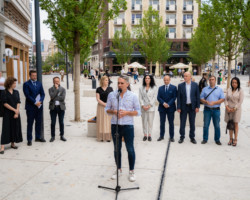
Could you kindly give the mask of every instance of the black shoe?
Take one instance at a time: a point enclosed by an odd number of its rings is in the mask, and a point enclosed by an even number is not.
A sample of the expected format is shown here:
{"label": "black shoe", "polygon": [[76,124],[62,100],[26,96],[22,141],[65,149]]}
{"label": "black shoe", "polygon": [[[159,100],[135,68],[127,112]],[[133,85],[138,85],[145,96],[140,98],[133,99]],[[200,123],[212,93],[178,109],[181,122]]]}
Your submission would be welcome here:
{"label": "black shoe", "polygon": [[4,154],[4,151],[0,151],[0,154]]}
{"label": "black shoe", "polygon": [[181,138],[178,142],[179,144],[180,142],[180,144],[184,142],[184,139]]}
{"label": "black shoe", "polygon": [[208,142],[204,140],[200,143],[202,144],[206,144]]}
{"label": "black shoe", "polygon": [[30,141],[28,141],[27,145],[30,146],[32,146],[32,142]]}
{"label": "black shoe", "polygon": [[165,139],[161,137],[159,137],[157,141],[160,141]]}
{"label": "black shoe", "polygon": [[15,149],[19,149],[18,148],[17,146],[12,146],[11,144],[11,148]]}
{"label": "black shoe", "polygon": [[61,136],[60,139],[61,140],[65,142],[66,141],[68,141],[63,137],[65,136]]}
{"label": "black shoe", "polygon": [[146,141],[147,140],[147,136],[144,136],[143,139],[143,141]]}
{"label": "black shoe", "polygon": [[170,138],[171,143],[172,142],[175,142],[174,138]]}
{"label": "black shoe", "polygon": [[35,142],[46,142],[46,140],[42,138],[38,139],[35,139]]}
{"label": "black shoe", "polygon": [[192,142],[190,143],[197,144],[196,140],[194,138],[190,140]]}
{"label": "black shoe", "polygon": [[55,138],[56,137],[51,137],[50,142],[54,142]]}
{"label": "black shoe", "polygon": [[148,138],[148,141],[152,141],[152,139],[150,135]]}
{"label": "black shoe", "polygon": [[218,141],[214,142],[218,145],[222,145],[220,141]]}

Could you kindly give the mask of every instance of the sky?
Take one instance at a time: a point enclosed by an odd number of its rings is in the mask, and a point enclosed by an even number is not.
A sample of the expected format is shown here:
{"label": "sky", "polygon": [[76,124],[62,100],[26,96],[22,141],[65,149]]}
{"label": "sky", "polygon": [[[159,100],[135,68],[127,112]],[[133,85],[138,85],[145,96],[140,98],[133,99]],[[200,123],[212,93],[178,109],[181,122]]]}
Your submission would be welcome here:
{"label": "sky", "polygon": [[[41,40],[45,39],[47,40],[51,40],[52,36],[52,33],[50,29],[47,25],[42,22],[47,19],[47,15],[46,11],[44,11],[40,9],[40,24],[41,36]],[[33,27],[33,41],[35,41],[35,23],[34,6],[34,2],[32,1],[33,6],[32,7],[32,11]]]}

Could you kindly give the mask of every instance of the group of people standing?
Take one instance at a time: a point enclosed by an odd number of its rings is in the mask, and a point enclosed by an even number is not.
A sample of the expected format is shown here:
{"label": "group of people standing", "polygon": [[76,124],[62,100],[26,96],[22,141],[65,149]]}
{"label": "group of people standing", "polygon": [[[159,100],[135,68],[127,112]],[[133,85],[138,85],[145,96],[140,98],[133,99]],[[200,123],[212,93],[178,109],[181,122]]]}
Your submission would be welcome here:
{"label": "group of people standing", "polygon": [[[185,130],[187,117],[188,117],[190,126],[189,134],[190,142],[196,145],[195,132],[195,118],[200,109],[200,103],[204,104],[204,108],[203,115],[204,119],[203,130],[203,139],[200,144],[206,144],[208,140],[210,122],[213,121],[214,129],[214,140],[217,145],[221,145],[220,138],[221,133],[220,128],[220,117],[221,113],[220,106],[224,101],[226,107],[224,119],[226,123],[232,118],[235,126],[235,131],[230,131],[229,145],[237,146],[238,126],[241,116],[241,107],[244,97],[244,93],[240,86],[240,82],[239,78],[235,77],[231,80],[231,87],[226,92],[226,97],[221,87],[216,86],[216,76],[210,76],[209,81],[209,85],[205,87],[200,91],[198,84],[192,81],[192,77],[190,72],[184,72],[184,82],[179,84],[178,88],[171,83],[171,78],[168,74],[163,77],[164,85],[157,88],[153,76],[149,75],[144,75],[142,86],[139,90],[139,100],[136,95],[130,91],[130,86],[128,77],[123,75],[118,78],[118,91],[114,91],[103,84],[97,90],[97,95],[98,107],[102,106],[102,112],[98,111],[97,117],[98,131],[98,140],[104,141],[111,132],[115,146],[115,137],[117,118],[118,113],[118,131],[119,135],[118,156],[118,160],[116,160],[116,151],[115,154],[115,160],[119,170],[119,175],[122,175],[121,164],[121,146],[122,137],[123,135],[128,153],[129,167],[129,181],[135,181],[134,167],[135,163],[135,155],[133,142],[134,138],[134,127],[133,116],[137,116],[141,115],[142,119],[143,135],[143,141],[152,141],[152,131],[156,107],[157,99],[159,103],[158,109],[160,117],[160,136],[157,141],[163,140],[165,135],[165,123],[167,117],[169,125],[169,138],[171,142],[175,142],[174,135],[174,126],[175,110],[180,114],[180,127],[179,131],[180,135],[179,144],[183,143],[185,139]],[[104,101],[100,101],[98,96],[106,90]],[[117,112],[117,98],[119,98],[119,106],[120,108]],[[105,126],[102,124],[103,118],[107,118]],[[105,127],[110,127],[111,123],[111,130],[105,129],[106,132],[102,132]],[[116,180],[116,171],[111,178]],[[103,76],[103,80],[108,79]],[[121,93],[118,92],[120,89]]]}
{"label": "group of people standing", "polygon": [[[14,143],[19,143],[23,141],[22,132],[20,113],[20,104],[21,104],[19,92],[15,89],[16,85],[17,79],[13,77],[8,77],[4,82],[4,90],[2,87],[1,77],[0,75],[1,99],[1,105],[3,108],[1,112],[3,118],[1,140],[1,145],[0,154],[4,154],[5,145],[11,143],[11,148],[15,149],[19,148]],[[26,98],[25,103],[25,107],[27,119],[27,145],[31,147],[33,138],[32,136],[33,124],[35,120],[35,142],[46,142],[46,140],[42,137],[41,132],[41,127],[43,111],[43,104],[45,96],[44,90],[41,82],[37,81],[37,72],[31,70],[29,73],[30,79],[23,84],[23,91]],[[55,127],[57,115],[58,115],[60,127],[60,139],[63,141],[67,141],[64,137],[64,125],[65,101],[66,91],[60,84],[60,77],[53,77],[53,86],[49,90],[50,100],[49,105],[51,120],[51,137],[50,142],[53,142],[55,139]]]}

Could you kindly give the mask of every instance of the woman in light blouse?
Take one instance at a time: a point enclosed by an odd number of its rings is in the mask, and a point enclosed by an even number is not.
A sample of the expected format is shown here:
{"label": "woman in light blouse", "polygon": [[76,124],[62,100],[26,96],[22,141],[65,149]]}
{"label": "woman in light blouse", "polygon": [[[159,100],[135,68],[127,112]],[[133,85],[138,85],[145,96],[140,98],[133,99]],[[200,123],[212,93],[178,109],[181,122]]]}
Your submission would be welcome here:
{"label": "woman in light blouse", "polygon": [[[229,131],[230,139],[228,143],[228,145],[232,145],[235,146],[237,145],[238,129],[239,131],[238,123],[240,122],[241,116],[241,107],[244,97],[244,93],[242,89],[240,87],[240,82],[239,78],[235,77],[231,79],[231,88],[228,88],[225,99],[225,104],[226,108],[225,115],[225,120],[226,124],[230,119],[233,119],[235,125],[235,129],[234,131],[232,130]],[[234,133],[234,139],[233,136],[233,131]]]}
{"label": "woman in light blouse", "polygon": [[148,138],[148,141],[152,141],[151,135],[152,133],[153,122],[155,113],[155,103],[157,99],[157,89],[153,76],[149,75],[145,75],[143,79],[143,84],[141,88],[139,90],[139,99],[141,107],[142,118],[143,132],[144,134],[143,141],[146,141]]}

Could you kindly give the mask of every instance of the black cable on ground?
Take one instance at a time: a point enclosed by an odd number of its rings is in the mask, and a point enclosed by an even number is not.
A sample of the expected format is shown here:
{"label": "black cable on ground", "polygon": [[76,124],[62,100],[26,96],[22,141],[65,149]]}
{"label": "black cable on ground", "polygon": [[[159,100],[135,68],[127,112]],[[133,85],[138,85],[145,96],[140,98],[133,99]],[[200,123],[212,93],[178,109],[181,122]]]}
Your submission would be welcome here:
{"label": "black cable on ground", "polygon": [[164,163],[162,174],[160,184],[158,195],[157,200],[160,200],[161,199],[162,189],[164,184],[165,174],[167,163],[168,156],[170,147],[171,141],[169,140],[168,144],[165,158]]}

